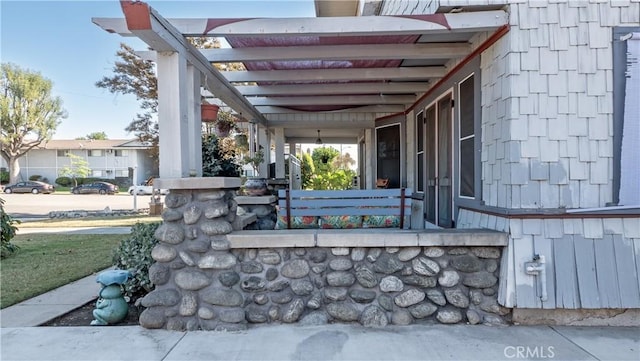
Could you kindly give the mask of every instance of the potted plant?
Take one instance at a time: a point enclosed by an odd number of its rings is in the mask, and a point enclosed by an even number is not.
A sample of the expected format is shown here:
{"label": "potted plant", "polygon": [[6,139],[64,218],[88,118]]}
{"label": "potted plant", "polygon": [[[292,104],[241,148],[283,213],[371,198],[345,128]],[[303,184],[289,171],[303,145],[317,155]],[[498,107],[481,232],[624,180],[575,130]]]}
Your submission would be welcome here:
{"label": "potted plant", "polygon": [[[247,179],[244,185],[244,189],[246,194],[250,196],[260,196],[266,194],[268,189],[267,188],[266,178],[262,177],[251,177]],[[264,162],[264,151],[261,146],[260,148],[252,157],[246,156],[243,160],[245,164],[250,164],[254,170],[254,174],[258,174],[258,169],[260,165]]]}
{"label": "potted plant", "polygon": [[215,122],[216,134],[220,137],[226,137],[230,135],[231,130],[235,128],[235,119],[233,115],[229,112],[225,111],[218,111],[217,118]]}
{"label": "potted plant", "polygon": [[203,101],[201,105],[201,121],[204,122],[215,122],[218,116],[219,109],[219,105],[210,104],[205,101]]}

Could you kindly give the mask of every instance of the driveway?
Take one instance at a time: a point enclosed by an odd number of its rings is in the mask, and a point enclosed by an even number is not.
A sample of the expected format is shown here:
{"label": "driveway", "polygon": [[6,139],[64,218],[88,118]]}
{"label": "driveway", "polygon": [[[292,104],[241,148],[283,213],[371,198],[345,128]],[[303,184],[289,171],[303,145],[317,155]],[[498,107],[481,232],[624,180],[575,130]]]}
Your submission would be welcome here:
{"label": "driveway", "polygon": [[[95,211],[104,209],[109,206],[112,210],[121,209],[134,209],[134,198],[137,198],[137,209],[149,208],[150,195],[133,197],[127,193],[122,193],[114,195],[77,195],[60,193],[46,194],[6,194],[2,193],[0,197],[5,200],[4,206],[7,213],[17,217],[41,217],[48,216],[50,211],[85,210]],[[162,200],[164,203],[164,196]]]}

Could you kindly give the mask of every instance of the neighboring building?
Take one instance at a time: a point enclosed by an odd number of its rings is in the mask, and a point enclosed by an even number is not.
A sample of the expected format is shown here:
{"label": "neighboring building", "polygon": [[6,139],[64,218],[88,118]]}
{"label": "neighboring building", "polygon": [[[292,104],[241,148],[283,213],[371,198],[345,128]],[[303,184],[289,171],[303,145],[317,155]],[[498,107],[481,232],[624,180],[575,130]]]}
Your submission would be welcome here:
{"label": "neighboring building", "polygon": [[[188,132],[201,118],[176,86],[199,100],[200,76],[216,84],[215,95],[252,121],[249,137],[265,148],[274,146],[277,177],[284,174],[284,145],[311,142],[322,132],[324,142],[358,143],[361,188],[375,188],[376,178],[390,178],[391,187],[409,187],[421,194],[425,228],[487,228],[509,233],[509,243],[502,254],[498,301],[519,317],[581,319],[593,309],[597,317],[611,317],[631,310],[640,311],[640,145],[640,0],[600,1],[388,0],[361,2],[370,15],[390,15],[366,22],[352,13],[326,19],[286,19],[207,19],[182,20],[164,29],[128,29],[125,22],[104,21],[105,31],[137,36],[160,50],[157,55],[160,101],[160,134],[180,134],[160,145],[161,178],[187,177],[199,137]],[[226,36],[233,49],[217,55],[215,48],[202,53],[181,44],[182,35]],[[203,61],[243,60],[248,72],[221,72],[203,67]],[[545,272],[535,275],[530,263],[540,261]],[[319,0],[315,3],[329,7],[335,2]],[[254,87],[240,82],[257,82]],[[164,39],[170,33],[175,41]]]}
{"label": "neighboring building", "polygon": [[[67,154],[73,154],[81,157],[87,161],[91,171],[90,177],[112,179],[126,183],[134,182],[133,175],[135,170],[135,184],[142,183],[151,176],[157,176],[157,162],[148,153],[149,147],[136,140],[120,140],[51,140],[31,150],[19,160],[20,168],[20,179],[25,180],[34,175],[38,175],[48,179],[53,184],[56,178],[60,176],[61,169],[71,163]],[[2,167],[9,168],[3,158]]]}

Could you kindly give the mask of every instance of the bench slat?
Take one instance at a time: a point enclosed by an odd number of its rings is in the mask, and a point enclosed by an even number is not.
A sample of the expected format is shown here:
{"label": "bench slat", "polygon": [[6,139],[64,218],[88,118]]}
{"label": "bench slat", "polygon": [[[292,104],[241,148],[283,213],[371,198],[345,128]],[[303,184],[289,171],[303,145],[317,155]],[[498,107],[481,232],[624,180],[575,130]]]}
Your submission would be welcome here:
{"label": "bench slat", "polygon": [[[291,208],[319,208],[324,207],[328,208],[343,207],[398,207],[400,203],[400,198],[385,198],[379,199],[376,198],[372,199],[363,199],[359,200],[351,199],[316,199],[292,200]],[[286,199],[281,199],[278,204],[282,208],[286,208]],[[410,204],[410,199],[406,198],[405,200],[405,204]]]}
{"label": "bench slat", "polygon": [[[401,189],[378,189],[374,190],[290,190],[290,195],[291,199],[306,198],[363,198],[374,197],[372,198],[381,197],[399,197],[400,195]],[[282,199],[286,197],[286,190],[278,190],[278,196]],[[407,198],[411,197],[412,190],[408,188],[404,190]]]}
{"label": "bench slat", "polygon": [[[356,216],[375,215],[380,215],[382,216],[387,215],[394,216],[401,215],[400,208],[319,208],[315,209],[291,209],[291,216],[347,216],[352,215]],[[278,213],[279,216],[286,216],[287,214],[286,210],[280,210]],[[405,207],[405,216],[408,216],[408,207]]]}

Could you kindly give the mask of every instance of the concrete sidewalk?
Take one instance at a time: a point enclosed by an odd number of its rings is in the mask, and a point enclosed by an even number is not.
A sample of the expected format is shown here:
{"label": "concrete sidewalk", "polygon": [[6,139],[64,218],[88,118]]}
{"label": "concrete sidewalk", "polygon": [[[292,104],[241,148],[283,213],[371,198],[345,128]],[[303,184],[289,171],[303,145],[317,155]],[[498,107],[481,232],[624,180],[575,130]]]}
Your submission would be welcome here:
{"label": "concrete sidewalk", "polygon": [[357,326],[332,324],[321,326],[305,326],[283,325],[263,326],[240,332],[218,332],[208,331],[182,332],[159,330],[147,330],[137,326],[117,327],[58,327],[2,328],[1,333],[1,349],[0,356],[2,360],[260,360],[500,360],[541,359],[564,360],[638,360],[640,356],[639,328],[590,327],[505,326],[501,327],[454,325],[423,325],[401,326],[373,329]]}
{"label": "concrete sidewalk", "polygon": [[0,327],[27,327],[38,326],[96,299],[100,289],[100,285],[96,281],[97,274],[94,274],[68,284],[41,295],[0,310]]}

